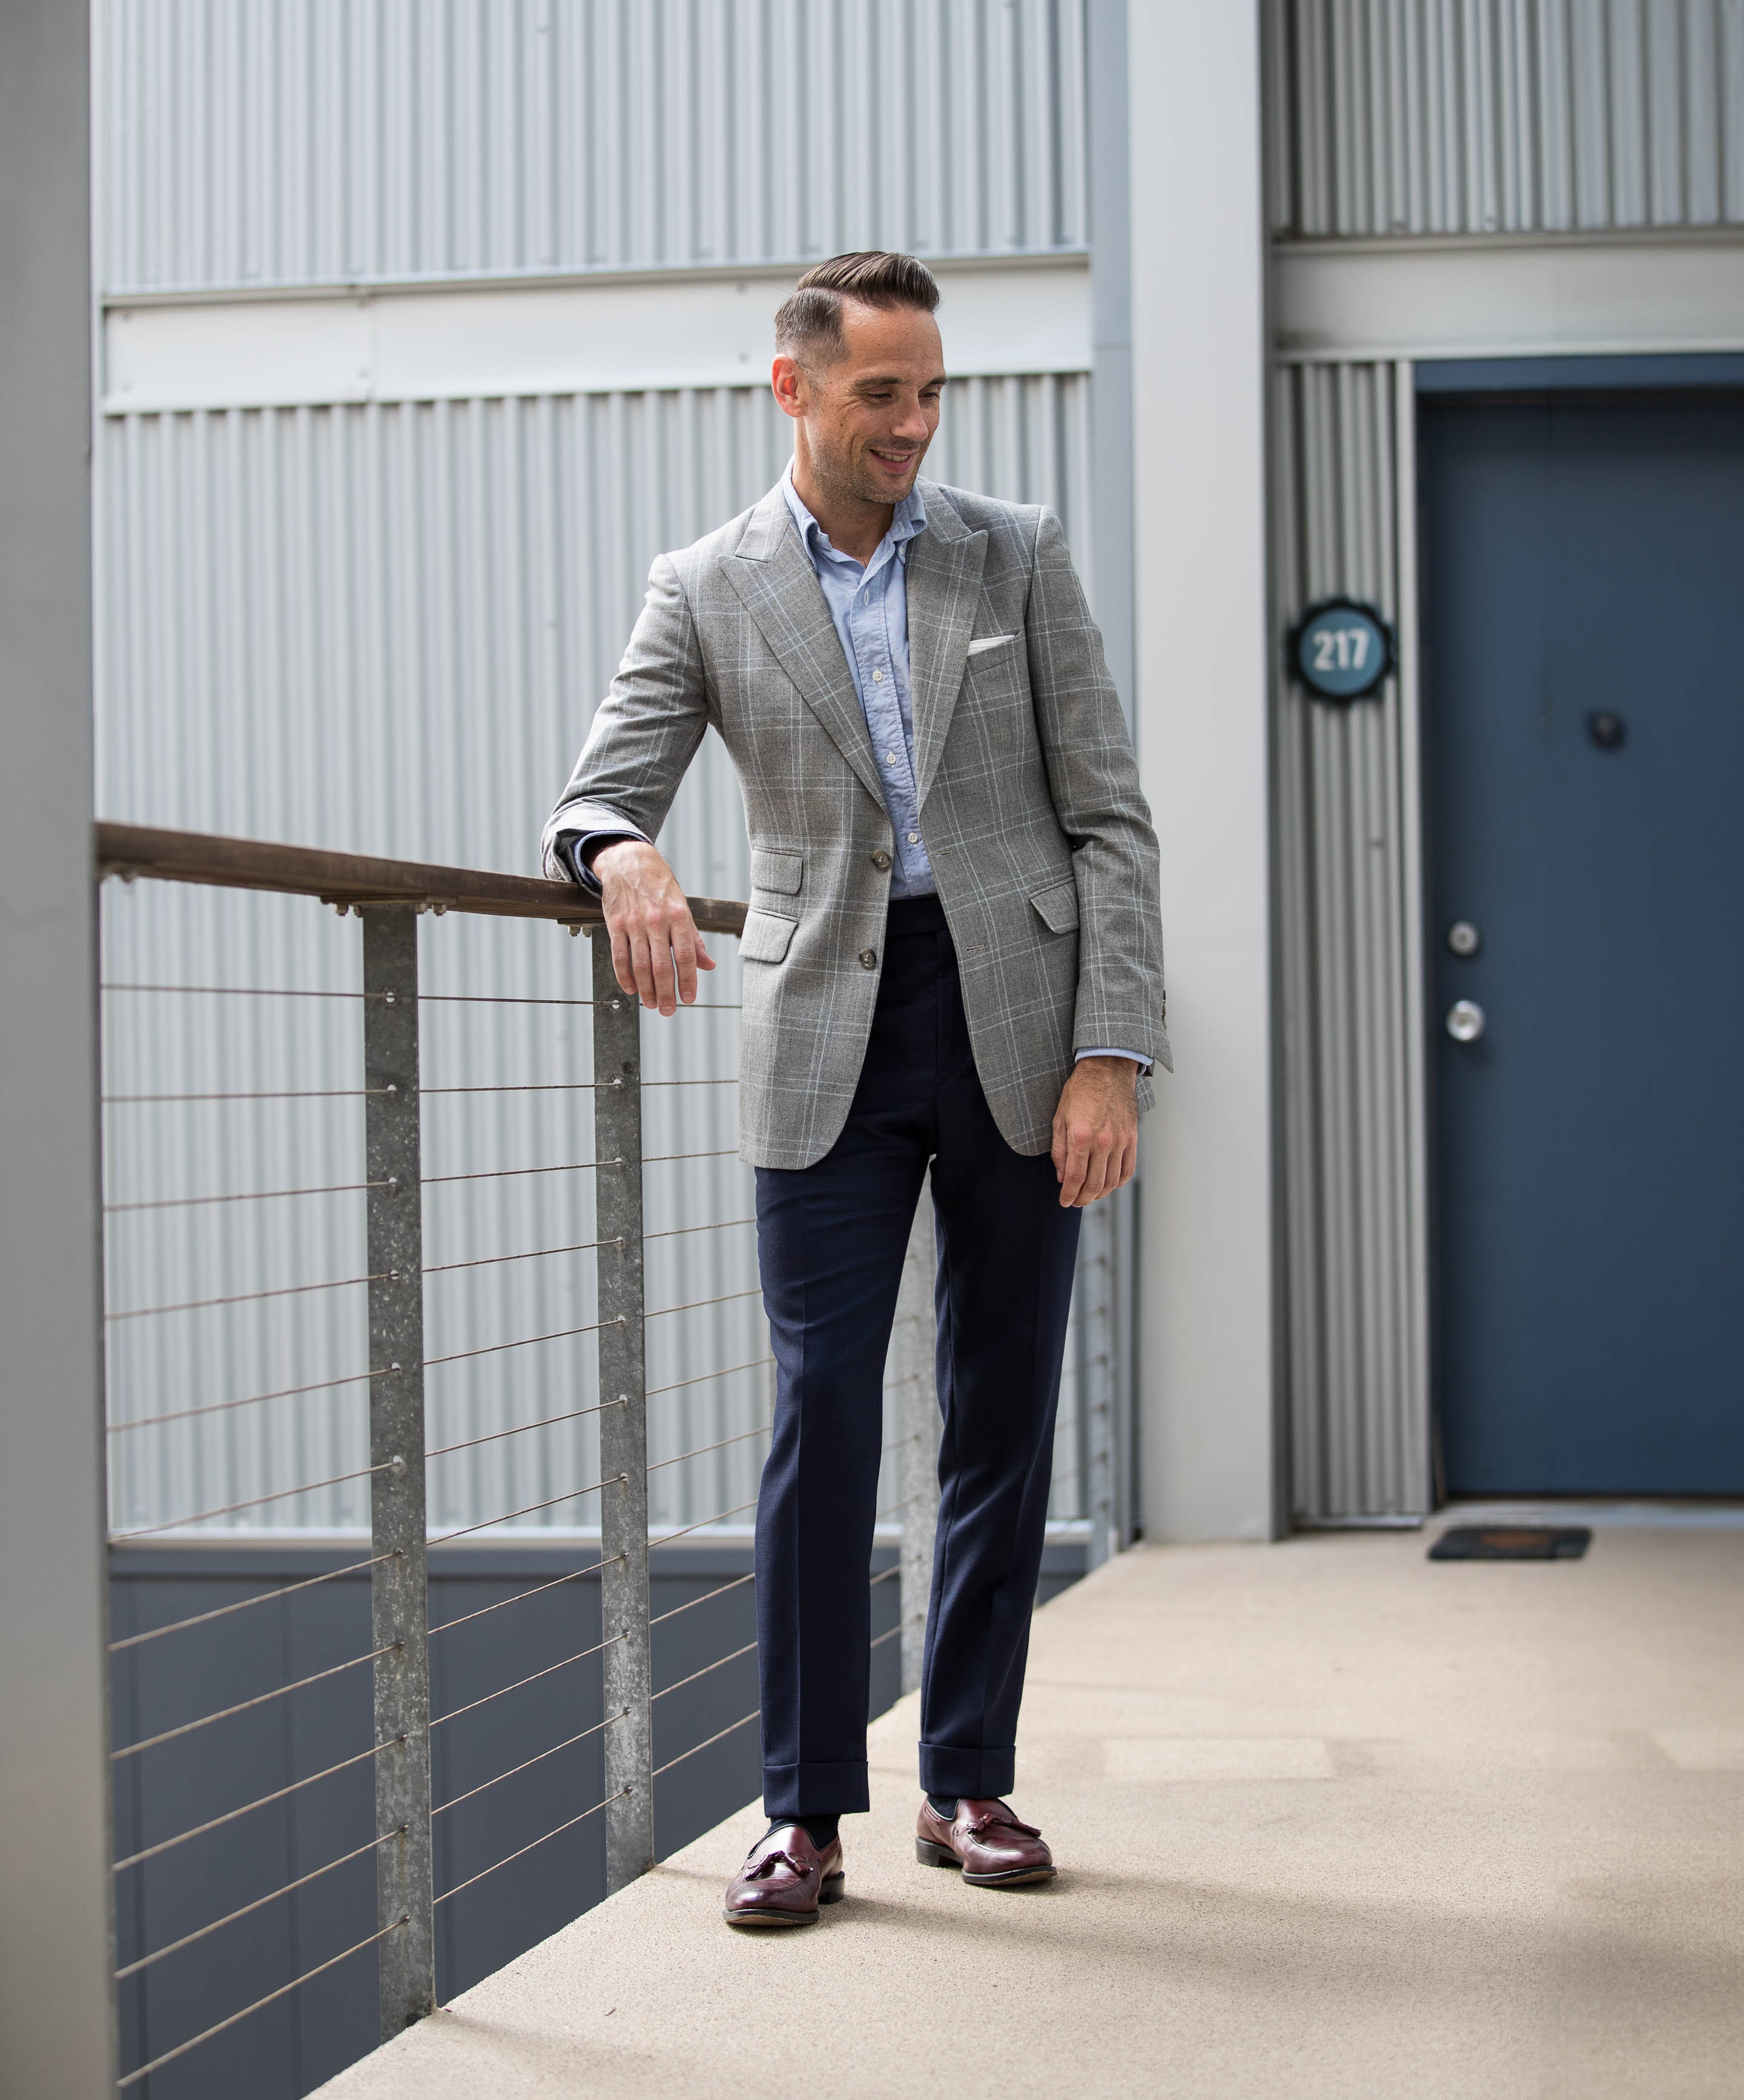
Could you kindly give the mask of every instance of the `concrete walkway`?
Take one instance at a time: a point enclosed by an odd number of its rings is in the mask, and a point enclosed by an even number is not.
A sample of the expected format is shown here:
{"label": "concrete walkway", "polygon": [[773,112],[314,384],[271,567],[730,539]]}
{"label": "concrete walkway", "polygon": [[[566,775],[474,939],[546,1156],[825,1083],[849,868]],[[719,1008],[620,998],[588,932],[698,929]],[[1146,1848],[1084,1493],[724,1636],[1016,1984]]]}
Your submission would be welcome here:
{"label": "concrete walkway", "polygon": [[1064,1872],[1041,1890],[980,1892],[913,1861],[915,1702],[906,1700],[874,1727],[873,1814],[846,1824],[849,1899],[806,1932],[741,1936],[719,1922],[722,1885],[762,1820],[747,1811],[322,2090],[326,2100],[539,2100],[647,2096],[676,2100],[1127,2095],[1602,2100],[1744,2094],[1744,1533],[1602,1530],[1582,1564],[1428,1564],[1421,1535],[1321,1535],[1271,1547],[1139,1549],[1064,1595],[1037,1616],[1014,1806],[1046,1831]]}

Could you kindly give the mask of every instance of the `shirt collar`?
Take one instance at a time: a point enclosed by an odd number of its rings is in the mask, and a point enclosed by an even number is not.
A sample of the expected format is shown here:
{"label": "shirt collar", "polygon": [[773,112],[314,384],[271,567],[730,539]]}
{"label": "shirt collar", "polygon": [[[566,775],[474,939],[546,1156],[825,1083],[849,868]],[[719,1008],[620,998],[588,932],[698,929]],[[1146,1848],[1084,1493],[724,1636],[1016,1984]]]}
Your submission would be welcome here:
{"label": "shirt collar", "polygon": [[[918,485],[894,507],[891,526],[866,567],[865,575],[871,576],[889,556],[905,559],[906,543],[926,529],[926,514]],[[820,552],[838,561],[852,560],[833,546],[826,532],[797,492],[790,461],[782,479],[782,492],[802,541],[814,557]]]}

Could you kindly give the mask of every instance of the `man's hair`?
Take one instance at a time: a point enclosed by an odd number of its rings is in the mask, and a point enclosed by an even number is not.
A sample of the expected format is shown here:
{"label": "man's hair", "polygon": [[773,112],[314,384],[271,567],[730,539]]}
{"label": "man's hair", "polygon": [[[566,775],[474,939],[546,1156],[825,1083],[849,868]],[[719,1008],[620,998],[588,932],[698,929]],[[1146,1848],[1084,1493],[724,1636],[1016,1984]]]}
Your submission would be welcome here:
{"label": "man's hair", "polygon": [[842,324],[843,302],[848,299],[886,310],[908,308],[929,313],[937,311],[940,295],[937,282],[924,264],[909,254],[880,251],[862,251],[838,255],[808,270],[775,315],[776,348],[801,363],[828,366],[845,354],[846,345]]}

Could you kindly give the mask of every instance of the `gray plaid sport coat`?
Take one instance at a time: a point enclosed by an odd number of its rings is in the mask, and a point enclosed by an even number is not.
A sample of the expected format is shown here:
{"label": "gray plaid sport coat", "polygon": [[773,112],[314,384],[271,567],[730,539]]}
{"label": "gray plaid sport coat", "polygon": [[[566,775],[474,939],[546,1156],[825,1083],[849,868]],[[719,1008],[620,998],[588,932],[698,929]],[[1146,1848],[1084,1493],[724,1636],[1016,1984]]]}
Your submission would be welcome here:
{"label": "gray plaid sport coat", "polygon": [[[907,578],[916,784],[928,855],[955,945],[975,1064],[997,1127],[1019,1154],[1047,1152],[1058,1097],[1078,1048],[1129,1045],[1168,1069],[1156,841],[1103,649],[1053,513],[922,483],[928,526],[908,546]],[[868,729],[826,602],[779,486],[748,511],[689,548],[654,562],[643,612],[541,844],[546,873],[568,876],[563,840],[607,829],[655,838],[708,726],[722,737],[741,782],[752,846],[750,906],[742,938],[740,1153],[753,1165],[801,1169],[823,1156],[844,1127],[863,1061],[878,986],[894,840]]]}

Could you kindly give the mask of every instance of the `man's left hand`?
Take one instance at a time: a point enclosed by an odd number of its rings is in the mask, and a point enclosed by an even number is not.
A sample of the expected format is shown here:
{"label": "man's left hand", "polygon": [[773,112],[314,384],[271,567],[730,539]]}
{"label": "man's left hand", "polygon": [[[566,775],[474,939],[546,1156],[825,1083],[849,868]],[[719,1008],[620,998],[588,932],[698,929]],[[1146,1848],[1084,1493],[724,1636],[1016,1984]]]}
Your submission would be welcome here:
{"label": "man's left hand", "polygon": [[1129,1058],[1096,1055],[1079,1061],[1062,1091],[1053,1120],[1052,1155],[1060,1186],[1060,1204],[1065,1207],[1084,1207],[1119,1189],[1132,1178],[1137,1162],[1138,1115],[1136,1093],[1138,1066]]}

